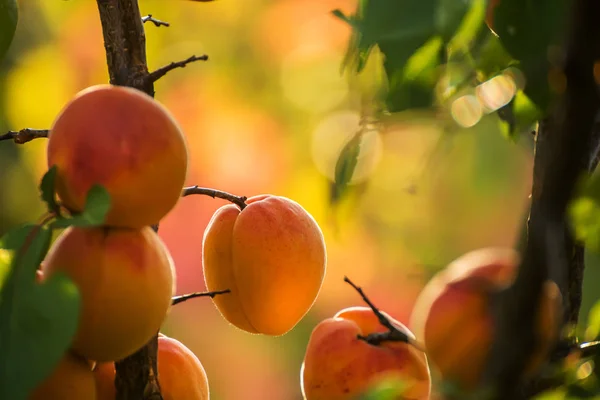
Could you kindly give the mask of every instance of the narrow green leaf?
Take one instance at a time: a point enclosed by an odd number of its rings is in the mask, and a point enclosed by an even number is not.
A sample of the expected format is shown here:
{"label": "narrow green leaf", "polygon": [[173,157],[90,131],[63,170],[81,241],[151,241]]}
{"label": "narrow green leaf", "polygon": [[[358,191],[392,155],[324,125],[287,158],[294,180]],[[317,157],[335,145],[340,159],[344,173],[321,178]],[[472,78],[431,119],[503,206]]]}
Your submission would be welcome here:
{"label": "narrow green leaf", "polygon": [[12,41],[16,30],[18,18],[18,5],[16,0],[0,0],[0,62],[10,47]]}
{"label": "narrow green leaf", "polygon": [[54,165],[45,173],[42,179],[39,187],[41,194],[41,198],[47,205],[49,212],[53,212],[59,214],[59,204],[58,206],[55,190],[55,182],[57,170],[57,167]]}
{"label": "narrow green leaf", "polygon": [[344,191],[343,190],[350,183],[355,170],[358,163],[358,159],[360,152],[362,137],[363,139],[362,131],[358,131],[353,137],[344,147],[341,152],[335,167],[335,183],[340,193]]}
{"label": "narrow green leaf", "polygon": [[70,226],[89,227],[102,225],[109,210],[111,202],[110,195],[107,190],[100,185],[94,185],[88,192],[84,209],[82,213],[75,215],[71,218],[65,218],[59,219],[52,223],[52,227],[56,229],[65,228]]}

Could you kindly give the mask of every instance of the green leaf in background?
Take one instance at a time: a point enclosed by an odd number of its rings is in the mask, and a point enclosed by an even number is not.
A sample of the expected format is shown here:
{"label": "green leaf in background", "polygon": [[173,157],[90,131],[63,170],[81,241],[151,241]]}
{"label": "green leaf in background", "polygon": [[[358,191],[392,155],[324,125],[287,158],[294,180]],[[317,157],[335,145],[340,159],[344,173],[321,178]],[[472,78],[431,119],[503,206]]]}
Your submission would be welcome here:
{"label": "green leaf in background", "polygon": [[484,1],[480,0],[439,0],[436,8],[435,15],[436,31],[442,38],[444,42],[449,42],[454,37],[470,9],[474,4],[481,3],[478,5],[483,6]]}
{"label": "green leaf in background", "polygon": [[94,185],[88,192],[84,209],[82,213],[76,215],[71,218],[61,218],[52,223],[52,227],[56,229],[65,228],[69,226],[88,227],[102,225],[109,210],[111,202],[110,195],[106,189],[100,185]]}
{"label": "green leaf in background", "polygon": [[361,147],[361,142],[363,138],[363,131],[359,130],[343,148],[337,161],[335,168],[335,191],[339,197],[343,196],[353,176],[357,165]]}
{"label": "green leaf in background", "polygon": [[47,205],[49,212],[54,212],[58,214],[60,209],[58,204],[56,200],[55,187],[55,181],[57,170],[57,166],[52,166],[44,175],[42,179],[39,187],[41,194],[41,198]]}
{"label": "green leaf in background", "polygon": [[379,47],[383,53],[387,55],[384,66],[388,79],[387,107],[390,112],[397,112],[414,108],[428,107],[432,104],[435,94],[435,86],[439,76],[440,52],[442,48],[442,41],[440,37],[434,37],[414,53],[409,60],[397,60],[389,55],[394,53],[393,48],[388,48],[388,43],[382,42]]}
{"label": "green leaf in background", "polygon": [[[547,110],[555,93],[551,88],[550,73],[556,70],[555,64],[560,60],[560,54],[555,54],[560,47],[560,38],[565,29],[566,17],[569,13],[566,7],[567,3],[563,0],[501,0],[494,9],[493,27],[505,49],[520,63],[520,68],[526,76],[525,94],[542,110]],[[556,86],[561,86],[560,82],[556,82]]]}
{"label": "green leaf in background", "polygon": [[0,0],[0,62],[8,50],[13,39],[16,30],[18,18],[18,6],[16,0]]}
{"label": "green leaf in background", "polygon": [[583,179],[578,186],[576,195],[569,206],[568,213],[576,238],[584,242],[586,247],[591,251],[598,253],[600,252],[600,173],[598,170],[590,176]]}

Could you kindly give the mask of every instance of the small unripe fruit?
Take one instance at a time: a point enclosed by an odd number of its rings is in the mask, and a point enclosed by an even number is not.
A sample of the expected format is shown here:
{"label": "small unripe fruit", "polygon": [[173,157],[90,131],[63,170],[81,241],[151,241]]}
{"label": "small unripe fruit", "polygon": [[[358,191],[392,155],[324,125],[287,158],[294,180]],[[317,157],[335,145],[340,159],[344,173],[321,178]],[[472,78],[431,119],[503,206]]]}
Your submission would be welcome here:
{"label": "small unripe fruit", "polygon": [[167,109],[151,97],[140,91],[129,87],[106,85],[96,85],[79,92],[59,113],[50,130],[47,151],[48,167],[57,166],[56,185],[57,193],[65,206],[72,211],[79,212],[83,210],[88,191],[95,184],[101,184],[111,196],[111,206],[106,219],[106,225],[124,227],[139,228],[157,223],[173,208],[180,197],[187,173],[188,155],[187,145],[182,131]]}
{"label": "small unripe fruit", "polygon": [[326,270],[326,248],[322,232],[314,218],[296,202],[282,196],[263,195],[250,198],[242,211],[235,205],[225,205],[216,211],[206,229],[203,242],[203,264],[205,281],[208,291],[231,289],[231,293],[216,297],[212,300],[226,320],[237,327],[248,332],[272,335],[283,335],[294,327],[312,306],[320,290]]}
{"label": "small unripe fruit", "polygon": [[77,331],[71,346],[76,353],[96,361],[110,361],[119,360],[126,357],[145,345],[160,328],[168,312],[175,289],[174,266],[169,252],[157,234],[149,227],[136,230],[131,229],[83,228],[72,227],[65,230],[54,243],[48,253],[43,266],[44,280],[59,271],[67,274],[79,289],[82,304]]}

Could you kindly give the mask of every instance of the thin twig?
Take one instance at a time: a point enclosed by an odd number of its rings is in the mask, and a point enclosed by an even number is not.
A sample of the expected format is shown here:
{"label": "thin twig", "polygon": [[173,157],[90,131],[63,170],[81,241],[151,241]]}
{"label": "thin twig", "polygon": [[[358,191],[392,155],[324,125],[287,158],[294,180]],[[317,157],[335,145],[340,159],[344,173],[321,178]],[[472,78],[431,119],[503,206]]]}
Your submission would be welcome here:
{"label": "thin twig", "polygon": [[226,200],[238,206],[242,210],[247,206],[246,202],[247,198],[246,196],[238,196],[222,191],[214,189],[200,187],[196,185],[197,186],[188,187],[184,188],[182,192],[182,197],[190,195],[197,194],[209,196],[213,198],[218,198]]}
{"label": "thin twig", "polygon": [[171,25],[167,22],[156,19],[151,15],[153,14],[149,14],[146,16],[142,17],[142,21],[143,23],[150,22],[154,24],[157,27],[163,26],[168,27]]}
{"label": "thin twig", "polygon": [[389,341],[409,343],[421,351],[424,351],[424,347],[415,340],[409,337],[403,332],[398,329],[370,300],[361,288],[354,284],[348,277],[344,277],[344,281],[352,286],[359,294],[363,300],[371,309],[378,319],[381,325],[382,325],[389,330],[386,332],[379,332],[371,333],[366,336],[361,335],[357,335],[357,338],[373,345],[379,345],[383,342]]}
{"label": "thin twig", "polygon": [[195,56],[195,55],[184,60],[177,62],[173,62],[152,72],[147,75],[146,79],[150,82],[155,82],[161,78],[169,72],[177,68],[185,68],[187,64],[197,61],[208,61],[208,55]]}
{"label": "thin twig", "polygon": [[36,129],[27,128],[17,131],[10,131],[0,136],[0,141],[5,140],[12,140],[18,144],[23,144],[37,138],[47,138],[49,134],[49,130],[45,129]]}
{"label": "thin twig", "polygon": [[197,297],[208,297],[213,298],[217,295],[225,294],[231,292],[230,289],[226,289],[226,290],[206,292],[197,292],[178,296],[172,297],[172,305],[175,305]]}

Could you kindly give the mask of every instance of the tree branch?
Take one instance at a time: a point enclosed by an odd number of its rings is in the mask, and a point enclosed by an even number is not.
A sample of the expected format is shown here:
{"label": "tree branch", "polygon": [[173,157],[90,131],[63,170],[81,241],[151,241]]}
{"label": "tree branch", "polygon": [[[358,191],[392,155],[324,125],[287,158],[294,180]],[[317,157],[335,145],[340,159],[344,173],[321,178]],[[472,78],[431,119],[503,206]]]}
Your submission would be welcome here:
{"label": "tree branch", "polygon": [[344,281],[350,285],[356,290],[363,300],[371,309],[378,319],[379,323],[389,330],[386,332],[377,332],[371,333],[366,336],[358,335],[357,339],[362,340],[372,345],[376,346],[387,341],[398,342],[402,342],[410,344],[421,351],[425,351],[424,346],[398,329],[369,299],[361,288],[356,285],[348,278],[344,276]]}
{"label": "tree branch", "polygon": [[187,64],[197,61],[208,61],[208,55],[196,56],[194,55],[186,59],[178,62],[173,62],[166,66],[160,68],[150,73],[147,77],[148,82],[154,83],[165,75],[169,72],[177,68],[185,68]]}
{"label": "tree branch", "polygon": [[166,22],[153,18],[152,14],[148,14],[147,16],[142,17],[142,23],[150,22],[154,24],[157,27],[163,26],[168,27],[171,25],[167,22]]}
{"label": "tree branch", "polygon": [[188,294],[172,297],[172,305],[176,305],[191,299],[201,297],[208,297],[213,298],[217,295],[226,294],[231,292],[229,288],[225,290],[218,291],[200,292],[196,292]]}
{"label": "tree branch", "polygon": [[209,196],[213,198],[218,198],[226,200],[238,206],[242,210],[247,206],[246,202],[247,198],[246,196],[238,196],[222,191],[214,189],[200,187],[196,185],[197,186],[188,187],[184,188],[182,192],[182,197],[197,194]]}
{"label": "tree branch", "polygon": [[[132,87],[142,91],[153,97],[155,95],[153,81],[149,78],[146,55],[144,27],[137,0],[97,0],[98,9],[101,21],[109,75],[111,84]],[[115,362],[116,377],[115,375],[116,400],[162,400],[158,378],[157,358],[158,340],[158,331],[147,345],[125,359]],[[158,223],[153,229],[158,230]]]}
{"label": "tree branch", "polygon": [[47,138],[50,130],[33,129],[29,128],[25,128],[18,131],[9,131],[5,134],[0,135],[0,141],[5,140],[13,140],[17,144],[23,144],[37,138]]}
{"label": "tree branch", "polygon": [[[491,387],[497,399],[522,399],[519,389],[523,370],[536,342],[534,326],[543,283],[548,278],[554,280],[560,288],[564,298],[569,298],[569,260],[572,255],[567,253],[568,241],[564,234],[569,230],[566,220],[566,210],[581,174],[587,172],[592,152],[591,145],[594,120],[600,106],[600,99],[593,73],[594,61],[600,59],[600,27],[595,18],[600,12],[600,3],[595,0],[575,0],[573,4],[569,34],[566,43],[566,57],[562,70],[567,80],[567,88],[551,116],[540,123],[536,139],[532,201],[529,218],[527,247],[514,284],[498,297],[494,314],[495,329],[493,345],[484,375],[483,385]],[[568,307],[564,308],[567,320]]]}

